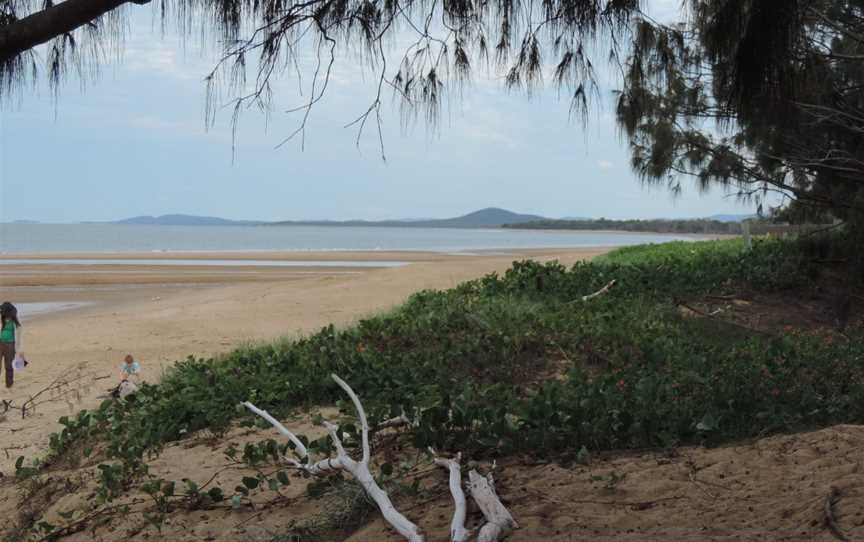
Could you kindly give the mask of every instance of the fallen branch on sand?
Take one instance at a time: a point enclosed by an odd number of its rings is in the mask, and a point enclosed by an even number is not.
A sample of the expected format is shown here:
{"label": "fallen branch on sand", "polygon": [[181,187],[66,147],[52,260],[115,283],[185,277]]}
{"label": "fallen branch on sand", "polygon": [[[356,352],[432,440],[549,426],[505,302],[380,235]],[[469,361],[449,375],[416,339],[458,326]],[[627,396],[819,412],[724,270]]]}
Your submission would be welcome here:
{"label": "fallen branch on sand", "polygon": [[[477,542],[495,542],[508,536],[513,529],[519,526],[498,497],[494,489],[494,481],[490,472],[484,478],[473,468],[469,473],[469,491],[486,519],[486,523],[480,528],[477,538]],[[454,513],[451,525],[451,542],[466,542],[472,534],[465,528],[466,508],[466,501],[464,493],[461,487],[461,469],[460,464],[461,454],[457,455],[456,459],[441,459],[435,453],[430,447],[434,463],[449,470],[449,487],[454,500]]]}
{"label": "fallen branch on sand", "polygon": [[[472,469],[469,473],[469,491],[486,519],[486,523],[481,527],[477,538],[477,542],[495,542],[504,538],[518,525],[506,508],[501,502],[494,490],[494,481],[490,472],[486,477],[481,476],[476,470]],[[465,527],[466,510],[467,510],[465,495],[461,486],[461,453],[454,459],[444,459],[437,456],[434,450],[430,448],[435,464],[447,469],[449,473],[449,486],[454,502],[454,513],[451,525],[451,542],[466,542],[472,534]]]}
{"label": "fallen branch on sand", "polygon": [[15,450],[20,450],[25,449],[28,447],[26,446],[10,446],[6,447],[3,447],[2,450],[4,453],[6,457],[6,459],[11,459],[10,453],[8,452]]}
{"label": "fallen branch on sand", "polygon": [[95,377],[83,371],[83,366],[78,366],[71,371],[71,375],[67,373],[62,374],[54,379],[49,384],[32,395],[19,406],[14,405],[12,400],[0,400],[0,415],[12,410],[21,411],[21,417],[24,418],[35,411],[37,406],[47,403],[65,401],[71,408],[74,401],[81,401],[82,391],[87,391]]}
{"label": "fallen branch on sand", "polygon": [[594,293],[582,296],[581,301],[584,302],[607,293],[617,284],[617,280],[613,279],[603,287]]}
{"label": "fallen branch on sand", "polygon": [[823,512],[823,522],[834,537],[842,542],[849,542],[849,540],[840,529],[834,516],[833,507],[840,498],[840,492],[836,487],[832,487],[828,495],[825,500]]}
{"label": "fallen branch on sand", "polygon": [[[396,510],[385,491],[377,484],[369,469],[370,450],[368,433],[369,427],[365,412],[359,399],[347,383],[333,373],[332,378],[350,397],[357,411],[362,430],[362,459],[358,462],[351,458],[344,449],[338,434],[338,426],[329,422],[324,422],[337,453],[337,457],[324,459],[311,465],[294,460],[288,460],[295,467],[316,474],[337,470],[342,470],[351,474],[360,484],[369,497],[376,503],[385,520],[404,537],[411,542],[422,542],[424,538],[418,527]],[[248,402],[242,404],[269,422],[295,445],[295,453],[303,460],[308,459],[308,450],[295,435],[267,413]]]}
{"label": "fallen branch on sand", "polygon": [[[294,452],[299,459],[286,459],[293,467],[315,475],[340,470],[350,473],[360,484],[366,493],[377,505],[385,520],[410,542],[422,542],[424,537],[417,526],[396,510],[385,491],[377,484],[369,469],[370,452],[368,423],[364,409],[359,399],[350,386],[333,373],[332,378],[352,400],[361,423],[362,458],[359,462],[351,458],[344,449],[338,434],[338,426],[329,422],[324,422],[337,453],[336,458],[327,458],[311,464],[307,449],[300,439],[267,412],[248,402],[241,403],[248,409],[268,422],[295,445]],[[486,520],[477,537],[478,542],[495,542],[505,537],[518,525],[495,493],[492,475],[482,476],[475,470],[470,470],[468,488],[472,498],[476,501]],[[434,451],[430,448],[435,464],[449,470],[449,487],[455,503],[455,509],[451,525],[451,542],[467,542],[471,534],[465,527],[467,511],[466,499],[461,484],[460,455],[455,459],[444,459],[436,456]],[[413,424],[405,414],[378,425],[390,427]]]}
{"label": "fallen branch on sand", "polygon": [[518,525],[496,494],[494,487],[494,480],[490,472],[485,477],[480,475],[476,470],[470,470],[468,487],[470,493],[488,522],[480,530],[476,542],[495,542],[508,536],[513,529],[518,528]]}
{"label": "fallen branch on sand", "polygon": [[451,523],[450,538],[451,542],[466,542],[470,535],[469,531],[465,528],[465,522],[467,511],[466,498],[461,486],[461,453],[454,459],[443,459],[438,457],[432,448],[428,449],[432,453],[434,463],[449,470],[449,486],[454,502],[454,513]]}

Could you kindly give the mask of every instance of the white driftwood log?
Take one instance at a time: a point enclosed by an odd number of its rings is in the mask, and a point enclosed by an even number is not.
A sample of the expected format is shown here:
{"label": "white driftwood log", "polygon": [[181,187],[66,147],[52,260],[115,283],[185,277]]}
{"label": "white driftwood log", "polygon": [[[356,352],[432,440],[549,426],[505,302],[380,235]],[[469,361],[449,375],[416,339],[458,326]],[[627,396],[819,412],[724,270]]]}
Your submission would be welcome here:
{"label": "white driftwood log", "polygon": [[495,542],[509,535],[512,529],[518,528],[518,525],[496,494],[494,487],[494,481],[490,472],[485,478],[476,471],[472,469],[469,473],[469,479],[468,486],[470,494],[477,504],[486,519],[487,523],[480,529],[477,540],[479,542]]}
{"label": "white driftwood log", "polygon": [[294,434],[282,425],[279,421],[274,418],[266,411],[257,407],[248,401],[241,404],[244,406],[255,414],[263,418],[275,428],[283,435],[287,437],[295,446],[295,452],[301,459],[305,459],[308,454],[306,447]]}
{"label": "white driftwood log", "polygon": [[[411,542],[423,542],[424,538],[418,527],[395,509],[386,492],[380,488],[369,470],[370,449],[368,436],[369,428],[365,412],[359,399],[349,385],[336,375],[332,373],[331,378],[349,395],[356,409],[361,423],[362,451],[362,459],[358,462],[351,458],[344,449],[338,434],[338,426],[326,421],[325,425],[337,451],[337,457],[333,459],[329,458],[310,465],[294,460],[289,460],[293,466],[315,474],[335,470],[347,471],[360,483],[366,493],[378,506],[385,520],[404,537]],[[246,407],[266,420],[295,444],[297,455],[302,459],[306,459],[309,453],[297,437],[271,416],[248,402],[244,402]]]}
{"label": "white driftwood log", "polygon": [[610,290],[616,285],[617,281],[613,279],[613,280],[608,283],[601,289],[591,294],[582,297],[582,301],[584,302],[604,294]]}
{"label": "white driftwood log", "polygon": [[461,486],[461,453],[454,459],[445,459],[437,457],[434,450],[430,448],[429,450],[432,454],[434,463],[449,470],[449,486],[454,502],[454,512],[451,524],[450,538],[451,542],[467,542],[470,535],[469,531],[465,527],[465,523],[467,511],[466,498]]}

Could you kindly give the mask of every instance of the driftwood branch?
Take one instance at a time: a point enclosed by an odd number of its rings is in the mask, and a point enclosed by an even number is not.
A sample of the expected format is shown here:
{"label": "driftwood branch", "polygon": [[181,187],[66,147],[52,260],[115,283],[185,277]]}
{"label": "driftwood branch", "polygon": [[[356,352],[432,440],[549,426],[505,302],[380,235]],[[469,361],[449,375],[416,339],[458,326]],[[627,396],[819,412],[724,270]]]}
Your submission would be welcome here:
{"label": "driftwood branch", "polygon": [[[352,400],[361,423],[362,439],[362,459],[358,462],[347,454],[338,435],[338,426],[328,422],[324,423],[337,451],[336,459],[328,458],[310,465],[294,460],[288,460],[292,465],[313,474],[336,470],[349,472],[363,488],[366,493],[376,504],[387,522],[405,538],[411,542],[422,542],[424,538],[418,527],[399,512],[393,505],[388,495],[376,482],[369,469],[370,452],[368,420],[361,402],[349,385],[333,373],[330,377],[341,387]],[[244,406],[262,417],[297,445],[297,454],[301,459],[308,460],[308,451],[294,434],[264,411],[259,409],[249,402],[243,402]]]}
{"label": "driftwood branch", "polygon": [[12,400],[0,400],[0,416],[12,410],[21,411],[21,417],[24,418],[36,411],[38,406],[46,403],[59,402],[65,402],[72,408],[74,402],[81,400],[82,392],[89,389],[91,382],[95,380],[95,376],[84,371],[84,366],[80,365],[60,375],[44,387],[28,397],[20,406],[14,405]]}
{"label": "driftwood branch", "polygon": [[494,480],[490,472],[486,477],[480,475],[477,471],[472,469],[469,473],[469,481],[468,486],[470,494],[477,504],[486,519],[486,523],[480,530],[477,538],[477,542],[495,542],[508,536],[513,529],[518,528],[518,524],[497,496],[494,487]]}
{"label": "driftwood branch", "polygon": [[461,465],[460,467],[461,453],[454,459],[447,459],[439,458],[431,447],[429,450],[432,454],[434,463],[439,466],[449,470],[449,486],[454,502],[454,513],[451,523],[450,538],[451,542],[465,542],[469,539],[470,533],[465,527],[465,523],[467,512],[467,505],[465,495],[461,485]]}
{"label": "driftwood branch", "polygon": [[588,301],[596,297],[603,295],[607,293],[617,284],[617,280],[613,279],[603,287],[597,291],[591,294],[586,295],[581,298],[581,301],[584,302]]}
{"label": "driftwood branch", "polygon": [[[336,457],[327,458],[310,464],[308,451],[300,439],[270,414],[249,402],[241,403],[248,409],[268,422],[295,445],[295,454],[300,460],[285,458],[294,467],[316,475],[339,470],[348,472],[358,481],[366,493],[377,505],[385,520],[405,538],[412,542],[422,542],[424,538],[418,527],[403,515],[394,507],[387,493],[377,484],[369,469],[370,451],[368,419],[360,399],[347,383],[334,374],[332,378],[352,400],[360,420],[362,444],[362,459],[358,461],[350,457],[345,450],[339,434],[338,426],[325,420],[324,425],[335,447]],[[477,537],[478,542],[495,542],[504,538],[518,525],[496,494],[492,475],[482,476],[473,469],[469,474],[468,488],[472,498],[476,501],[486,520]],[[451,542],[467,542],[472,534],[464,527],[467,515],[467,501],[461,482],[461,454],[454,459],[439,458],[430,447],[435,464],[449,471],[449,487],[454,500],[455,509],[451,524]],[[403,414],[378,424],[378,428],[393,427],[416,424]]]}
{"label": "driftwood branch", "polygon": [[267,411],[258,408],[248,401],[241,404],[245,407],[268,422],[282,434],[288,438],[295,446],[295,452],[301,459],[305,459],[308,454],[306,447],[296,436],[277,420],[270,415]]}

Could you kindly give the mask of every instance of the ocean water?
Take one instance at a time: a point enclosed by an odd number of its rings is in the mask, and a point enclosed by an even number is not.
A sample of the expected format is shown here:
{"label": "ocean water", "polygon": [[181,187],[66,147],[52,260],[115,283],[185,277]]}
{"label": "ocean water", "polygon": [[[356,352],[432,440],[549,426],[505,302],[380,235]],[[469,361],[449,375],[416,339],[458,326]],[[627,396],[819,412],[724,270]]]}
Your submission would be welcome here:
{"label": "ocean water", "polygon": [[249,251],[383,251],[398,250],[452,252],[540,248],[610,247],[688,239],[692,237],[672,235],[581,231],[577,232],[495,229],[407,228],[302,226],[159,226],[103,224],[0,224],[0,254],[102,252]]}

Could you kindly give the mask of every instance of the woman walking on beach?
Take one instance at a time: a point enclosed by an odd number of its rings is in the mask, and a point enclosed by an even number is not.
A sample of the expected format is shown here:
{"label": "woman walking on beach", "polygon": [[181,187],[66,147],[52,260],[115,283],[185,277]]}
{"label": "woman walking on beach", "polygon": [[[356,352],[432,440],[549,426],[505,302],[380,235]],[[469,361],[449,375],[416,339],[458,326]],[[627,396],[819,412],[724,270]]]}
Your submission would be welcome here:
{"label": "woman walking on beach", "polygon": [[5,384],[7,388],[12,387],[14,376],[13,361],[16,357],[16,349],[17,355],[23,358],[21,339],[20,321],[18,320],[16,307],[11,302],[3,302],[0,306],[0,353],[5,371]]}

